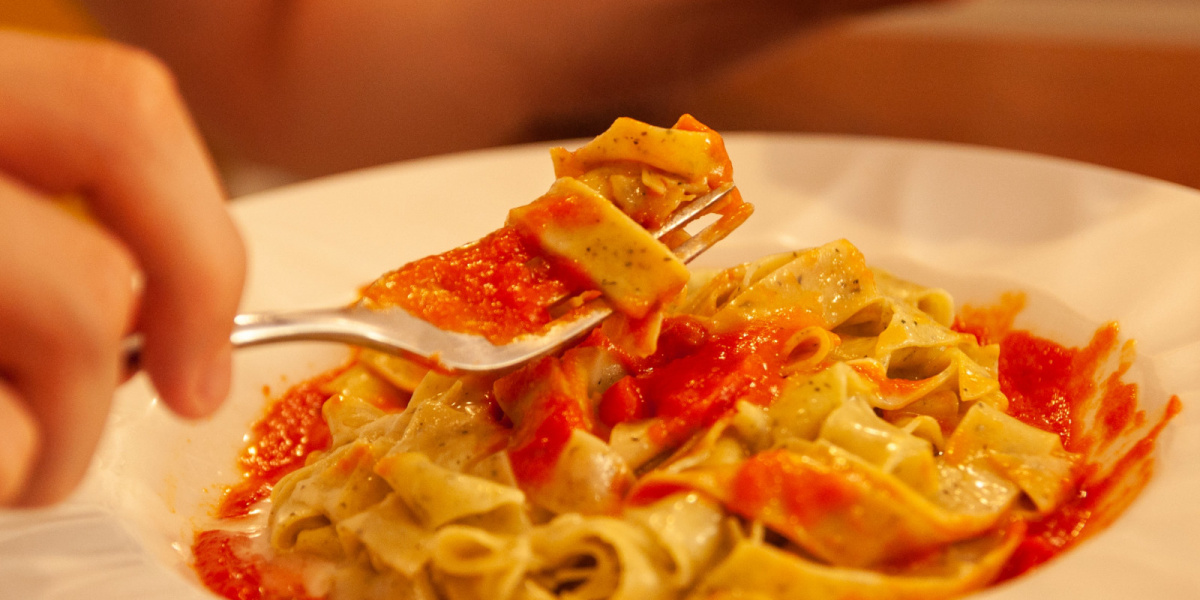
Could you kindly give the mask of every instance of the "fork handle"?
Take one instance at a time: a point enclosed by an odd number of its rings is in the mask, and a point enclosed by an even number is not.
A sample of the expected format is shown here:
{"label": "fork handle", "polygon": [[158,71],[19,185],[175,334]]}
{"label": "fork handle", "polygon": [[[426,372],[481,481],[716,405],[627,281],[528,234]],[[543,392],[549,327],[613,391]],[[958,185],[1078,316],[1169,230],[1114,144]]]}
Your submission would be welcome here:
{"label": "fork handle", "polygon": [[242,347],[274,342],[303,340],[351,343],[362,343],[361,337],[347,333],[347,316],[343,310],[311,310],[305,311],[278,313],[246,313],[237,315],[234,319],[234,324],[230,339],[234,347]]}
{"label": "fork handle", "polygon": [[[359,344],[363,341],[361,337],[348,334],[344,325],[347,316],[340,310],[312,310],[283,313],[244,313],[235,316],[230,338],[232,345],[238,348],[275,342],[304,340],[315,341],[326,341]],[[143,339],[139,332],[126,337],[122,342],[122,350],[127,375],[140,370]]]}

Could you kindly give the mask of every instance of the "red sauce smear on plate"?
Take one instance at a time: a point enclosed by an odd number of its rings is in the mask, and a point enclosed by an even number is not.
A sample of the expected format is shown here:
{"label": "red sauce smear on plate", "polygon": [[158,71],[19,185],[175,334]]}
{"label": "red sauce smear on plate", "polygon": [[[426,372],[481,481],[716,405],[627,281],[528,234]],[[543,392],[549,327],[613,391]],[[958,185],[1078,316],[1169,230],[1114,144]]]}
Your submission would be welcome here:
{"label": "red sauce smear on plate", "polygon": [[538,249],[514,228],[504,227],[473,243],[439,254],[419,259],[383,276],[363,290],[363,298],[368,304],[378,307],[399,307],[443,329],[482,335],[495,343],[505,343],[520,335],[539,331],[551,321],[550,306],[573,289],[545,260],[535,260],[540,254]]}
{"label": "red sauce smear on plate", "polygon": [[1025,537],[996,580],[1004,581],[1025,573],[1045,563],[1111,523],[1137,496],[1153,475],[1155,447],[1159,436],[1170,420],[1182,410],[1182,403],[1177,396],[1172,396],[1160,421],[1118,462],[1110,473],[1097,481],[1083,485],[1074,498],[1055,512],[1029,524]]}
{"label": "red sauce smear on plate", "polygon": [[[1120,352],[1117,326],[1111,322],[1097,329],[1087,347],[1071,348],[1012,327],[1015,316],[1024,306],[1024,296],[1007,293],[996,306],[985,308],[966,307],[954,324],[957,330],[974,334],[981,343],[1000,343],[999,372],[1000,389],[1009,399],[1008,413],[1030,425],[1058,434],[1068,452],[1087,453],[1106,448],[1146,423],[1146,413],[1138,408],[1138,387],[1121,380],[1132,364],[1132,355],[1120,355],[1118,366],[1097,385],[1097,374],[1115,352]],[[1109,473],[1097,474],[1097,465],[1086,465],[1080,475],[1080,486],[1075,496],[1055,512],[1028,523],[1024,538],[998,577],[998,581],[1008,580],[1038,567],[1111,523],[1135,498],[1153,474],[1155,448],[1158,436],[1183,406],[1179,398],[1172,395],[1158,421],[1117,462]],[[1088,413],[1096,415],[1093,423],[1085,423]]]}
{"label": "red sauce smear on plate", "polygon": [[[304,465],[309,453],[329,448],[331,441],[330,431],[322,416],[322,407],[332,394],[323,387],[344,370],[343,366],[293,386],[280,397],[269,404],[266,414],[252,426],[249,443],[236,461],[243,475],[241,481],[227,488],[213,515],[222,519],[235,519],[248,516],[255,505],[269,497],[272,488],[282,477]],[[197,532],[192,549],[194,570],[207,588],[230,600],[307,600],[302,584],[284,567],[270,563],[253,551],[251,539],[247,534],[220,530]]]}
{"label": "red sauce smear on plate", "polygon": [[957,331],[974,335],[981,346],[1000,342],[1004,335],[1012,330],[1015,317],[1025,308],[1026,300],[1024,293],[1003,293],[998,303],[990,306],[962,305],[952,327]]}
{"label": "red sauce smear on plate", "polygon": [[[1096,376],[1103,364],[1117,348],[1117,327],[1109,323],[1098,330],[1085,348],[1068,348],[1021,331],[1009,332],[1001,342],[1000,369],[1001,390],[1010,398],[1009,413],[1027,423],[1058,434],[1069,452],[1090,452],[1104,449],[1126,434],[1145,424],[1146,414],[1138,408],[1138,387],[1120,380],[1132,363],[1123,358],[1117,369],[1097,385]],[[1153,452],[1158,436],[1166,425],[1183,407],[1179,398],[1172,395],[1160,419],[1117,463],[1111,472],[1099,477],[1095,475],[1096,465],[1087,466],[1081,476],[1083,482],[1075,497],[1052,514],[1030,523],[1024,539],[1002,572],[1000,580],[1012,578],[1039,566],[1112,522],[1133,500],[1150,479],[1154,466]],[[1095,415],[1095,422],[1088,428],[1083,419],[1089,408]]]}
{"label": "red sauce smear on plate", "polygon": [[254,505],[268,497],[274,484],[287,474],[302,466],[310,452],[327,449],[331,441],[329,429],[322,416],[321,408],[331,395],[323,386],[340,373],[339,369],[303,382],[289,389],[282,397],[271,403],[265,416],[253,425],[250,434],[250,442],[238,458],[238,466],[243,475],[242,480],[227,489],[218,506],[215,517],[227,519],[247,516]]}
{"label": "red sauce smear on plate", "polygon": [[303,584],[292,569],[265,561],[254,552],[252,539],[247,534],[215,530],[198,533],[193,545],[194,569],[208,589],[229,600],[317,600],[307,594]]}

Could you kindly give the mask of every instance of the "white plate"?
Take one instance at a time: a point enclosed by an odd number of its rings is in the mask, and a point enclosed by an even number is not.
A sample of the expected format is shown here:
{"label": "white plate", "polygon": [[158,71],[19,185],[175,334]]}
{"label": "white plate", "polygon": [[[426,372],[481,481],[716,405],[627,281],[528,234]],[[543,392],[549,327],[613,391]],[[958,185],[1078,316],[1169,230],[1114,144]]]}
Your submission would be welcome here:
{"label": "white plate", "polygon": [[[1200,193],[1174,185],[1084,165],[1013,153],[945,145],[849,138],[737,134],[726,136],[740,188],[759,210],[743,228],[700,260],[718,266],[844,237],[858,244],[870,261],[922,282],[948,288],[960,301],[991,302],[1002,290],[1021,289],[1030,293],[1031,305],[1018,324],[1078,345],[1103,321],[1120,320],[1123,334],[1139,341],[1143,406],[1158,409],[1177,392],[1186,406],[1162,440],[1159,475],[1131,510],[1113,527],[1036,573],[978,596],[989,598],[1193,599],[1200,596],[1200,460],[1200,318]],[[137,379],[120,392],[106,441],[85,486],[69,504],[46,512],[0,514],[0,598],[51,599],[205,598],[185,565],[187,545],[222,483],[234,480],[233,461],[249,423],[261,412],[264,385],[276,391],[344,358],[345,350],[331,345],[301,344],[243,351],[237,355],[233,400],[212,421],[184,424],[162,411],[145,382]],[[322,306],[350,301],[357,287],[403,262],[474,239],[502,223],[508,208],[538,196],[553,177],[545,146],[529,146],[416,161],[284,188],[238,201],[234,209],[252,251],[246,309]]]}

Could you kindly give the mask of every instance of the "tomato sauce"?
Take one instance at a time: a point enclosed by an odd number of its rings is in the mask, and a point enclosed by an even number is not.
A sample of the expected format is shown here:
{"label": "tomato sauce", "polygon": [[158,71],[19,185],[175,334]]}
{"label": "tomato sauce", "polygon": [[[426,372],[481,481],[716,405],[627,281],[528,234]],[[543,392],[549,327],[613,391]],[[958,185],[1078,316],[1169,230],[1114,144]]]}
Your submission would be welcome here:
{"label": "tomato sauce", "polygon": [[[1002,339],[999,365],[1001,389],[1010,400],[1009,413],[1027,423],[1059,435],[1066,449],[1075,452],[1086,452],[1107,446],[1129,429],[1144,424],[1145,413],[1138,410],[1138,390],[1136,385],[1124,383],[1122,378],[1132,365],[1131,358],[1122,357],[1118,368],[1098,382],[1100,368],[1118,346],[1117,326],[1110,323],[1097,330],[1090,343],[1085,348],[1068,348],[1022,331],[1011,332]],[[1086,422],[1084,415],[1090,408],[1097,416],[1094,423]]]}
{"label": "tomato sauce", "polygon": [[673,495],[695,491],[695,487],[691,482],[687,482],[650,480],[639,482],[634,486],[625,500],[627,506],[646,506],[667,498]]}
{"label": "tomato sauce", "polygon": [[633,356],[606,335],[604,328],[597,328],[585,339],[579,343],[580,347],[594,346],[602,348],[613,354],[627,371],[634,374],[645,374],[677,359],[694,354],[709,340],[709,328],[698,318],[688,315],[672,315],[664,318],[656,341],[656,351],[648,357]]}
{"label": "tomato sauce", "polygon": [[[998,307],[966,311],[955,321],[955,329],[973,333],[982,343],[997,342],[1001,345],[998,368],[1001,390],[1009,399],[1008,413],[1028,424],[1059,435],[1065,449],[1078,453],[1091,453],[1108,446],[1145,424],[1147,414],[1138,408],[1138,387],[1122,380],[1132,364],[1132,356],[1121,355],[1118,367],[1097,384],[1099,372],[1119,346],[1117,326],[1111,323],[1098,328],[1088,346],[1074,349],[1020,330],[1012,330],[1012,321],[1024,301],[1008,294]],[[1129,505],[1149,480],[1153,470],[1153,451],[1159,434],[1182,407],[1179,397],[1172,397],[1158,422],[1123,456],[1106,476],[1095,478],[1097,465],[1087,465],[1080,475],[1081,484],[1073,498],[1053,513],[1029,522],[1023,539],[998,578],[1002,581],[1016,577],[1046,562],[1112,522]]]}
{"label": "tomato sauce", "polygon": [[917,380],[889,378],[880,368],[863,364],[854,364],[851,368],[865,378],[877,385],[881,394],[886,397],[905,397],[917,392],[929,383],[930,379],[921,379]]}
{"label": "tomato sauce", "polygon": [[[269,497],[272,488],[282,477],[304,465],[309,453],[327,449],[331,442],[330,431],[322,416],[322,407],[332,394],[323,388],[346,368],[341,367],[295,385],[270,404],[265,415],[251,427],[248,445],[239,456],[237,463],[242,473],[242,480],[227,488],[213,515],[222,519],[234,519],[250,516],[253,506]],[[219,530],[199,531],[193,542],[194,569],[206,587],[230,600],[307,600],[300,582],[291,575],[292,571],[266,562],[254,553],[250,537],[246,534]]]}
{"label": "tomato sauce", "polygon": [[272,486],[285,475],[302,466],[310,452],[327,449],[331,441],[329,429],[322,416],[322,407],[331,394],[323,389],[324,385],[338,374],[338,369],[294,386],[269,406],[267,414],[252,426],[249,444],[238,458],[238,466],[244,476],[241,481],[227,489],[218,506],[216,516],[220,518],[235,518],[247,516],[254,505],[269,496]]}
{"label": "tomato sauce", "polygon": [[317,600],[307,594],[302,582],[293,569],[269,563],[256,555],[252,547],[253,541],[248,534],[226,531],[205,531],[197,535],[193,546],[194,568],[198,576],[208,589],[229,600]]}
{"label": "tomato sauce", "polygon": [[565,194],[548,194],[527,205],[513,210],[519,210],[521,214],[521,223],[535,236],[549,229],[576,229],[600,222],[603,217],[592,204],[575,195]]}
{"label": "tomato sauce", "polygon": [[1158,437],[1170,420],[1182,410],[1182,403],[1176,395],[1170,399],[1161,420],[1119,461],[1111,473],[1096,482],[1084,484],[1074,498],[1058,510],[1042,519],[1031,522],[1024,538],[998,577],[998,581],[1003,581],[1023,574],[1043,564],[1111,523],[1136,497],[1149,481],[1153,473],[1155,449]]}
{"label": "tomato sauce", "polygon": [[781,509],[791,525],[810,527],[818,523],[828,514],[850,510],[862,495],[850,479],[835,470],[808,462],[798,455],[785,451],[766,451],[751,457],[739,467],[731,485],[731,495],[727,504],[732,511],[752,519],[763,517],[764,510]]}
{"label": "tomato sauce", "polygon": [[1124,383],[1122,378],[1132,365],[1132,356],[1119,356],[1119,366],[1101,381],[1099,375],[1099,370],[1109,356],[1118,351],[1118,333],[1116,324],[1109,324],[1097,332],[1088,346],[1080,350],[1072,367],[1079,372],[1071,393],[1081,401],[1095,395],[1103,400],[1096,405],[1096,419],[1089,431],[1084,430],[1082,420],[1076,420],[1073,436],[1078,447],[1099,449],[1107,446],[1125,430],[1143,424],[1145,417],[1144,412],[1138,410],[1138,394],[1136,386]]}
{"label": "tomato sauce", "polygon": [[524,486],[543,484],[551,479],[559,458],[574,430],[581,429],[586,431],[590,429],[590,418],[576,400],[559,392],[553,392],[540,397],[527,413],[519,426],[514,431],[508,452],[515,478]]}
{"label": "tomato sauce", "polygon": [[1065,447],[1071,448],[1070,440],[1075,402],[1070,393],[1073,379],[1073,364],[1078,351],[1022,331],[1016,331],[1005,336],[1000,346],[999,375],[1001,390],[1009,399],[1008,413],[1026,423],[1059,435]]}
{"label": "tomato sauce", "polygon": [[1022,293],[1009,292],[1002,294],[997,304],[988,306],[980,306],[966,305],[962,306],[953,324],[954,330],[974,335],[980,345],[986,345],[997,343],[1012,329],[1015,318],[1025,308],[1026,298]]}
{"label": "tomato sauce", "polygon": [[380,307],[397,306],[443,329],[482,335],[495,343],[505,343],[520,335],[539,331],[551,321],[550,306],[574,289],[544,260],[533,260],[539,256],[539,250],[514,228],[504,227],[471,244],[412,262],[382,277],[364,290],[363,297],[368,303]]}
{"label": "tomato sauce", "polygon": [[792,331],[775,327],[756,325],[732,332],[700,334],[688,320],[663,328],[668,341],[649,359],[632,365],[640,371],[620,381],[605,392],[598,408],[601,421],[610,428],[618,423],[647,417],[658,419],[649,431],[657,443],[680,441],[715,422],[732,410],[737,402],[742,400],[763,406],[769,405],[777,395],[781,384],[782,347]]}
{"label": "tomato sauce", "polygon": [[[707,181],[710,188],[714,189],[723,183],[732,181],[733,173],[732,164],[724,145],[724,141],[720,136],[716,136],[713,146],[710,150],[716,160],[721,166],[709,174]],[[683,114],[671,128],[688,131],[709,132],[715,131],[689,114]],[[737,203],[741,204],[739,193]]]}

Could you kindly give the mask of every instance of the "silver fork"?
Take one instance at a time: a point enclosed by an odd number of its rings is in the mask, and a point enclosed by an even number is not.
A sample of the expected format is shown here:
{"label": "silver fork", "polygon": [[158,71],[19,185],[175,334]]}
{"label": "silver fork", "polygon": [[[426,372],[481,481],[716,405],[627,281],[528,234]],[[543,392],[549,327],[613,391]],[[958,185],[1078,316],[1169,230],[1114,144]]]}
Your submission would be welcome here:
{"label": "silver fork", "polygon": [[[550,353],[583,335],[611,315],[612,311],[602,299],[595,299],[585,304],[569,318],[558,319],[543,333],[523,336],[505,344],[497,345],[478,335],[443,330],[398,307],[382,308],[367,308],[358,303],[343,307],[299,311],[246,313],[235,316],[231,340],[235,348],[278,342],[306,340],[339,342],[411,358],[449,371],[482,372],[502,370]],[[724,216],[671,250],[684,262],[689,262],[721,239],[747,217],[746,213],[739,216]],[[691,222],[705,213],[736,187],[730,182],[681,206],[652,234],[658,238]],[[139,362],[141,345],[140,338],[132,336],[125,341],[126,359],[132,371]]]}

